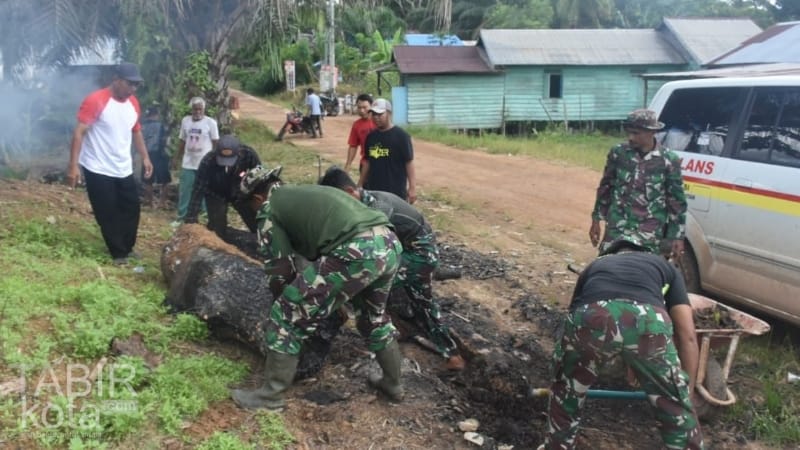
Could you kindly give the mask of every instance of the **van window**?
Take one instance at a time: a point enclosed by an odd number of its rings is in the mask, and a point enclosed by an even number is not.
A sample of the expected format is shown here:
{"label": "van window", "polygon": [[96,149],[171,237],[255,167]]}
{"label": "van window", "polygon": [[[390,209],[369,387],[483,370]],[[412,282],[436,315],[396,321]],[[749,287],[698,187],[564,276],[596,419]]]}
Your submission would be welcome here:
{"label": "van window", "polygon": [[665,123],[665,128],[659,137],[661,144],[672,150],[719,155],[723,151],[731,124],[736,120],[736,116],[742,109],[746,95],[746,88],[738,87],[716,87],[712,88],[689,88],[676,90],[671,94],[660,115],[660,120]]}
{"label": "van window", "polygon": [[800,167],[800,88],[769,88],[756,90],[753,105],[746,123],[740,148],[737,157],[745,160],[773,164]]}

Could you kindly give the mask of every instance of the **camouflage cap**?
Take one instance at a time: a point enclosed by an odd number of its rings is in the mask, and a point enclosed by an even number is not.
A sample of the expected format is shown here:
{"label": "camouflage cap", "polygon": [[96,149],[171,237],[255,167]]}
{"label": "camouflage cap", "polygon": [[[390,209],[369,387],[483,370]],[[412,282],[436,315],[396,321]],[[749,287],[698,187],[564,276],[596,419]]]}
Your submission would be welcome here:
{"label": "camouflage cap", "polygon": [[623,128],[635,128],[653,131],[658,131],[664,128],[664,124],[658,120],[656,113],[654,111],[646,109],[637,109],[629,113],[623,124]]}
{"label": "camouflage cap", "polygon": [[242,179],[240,186],[240,191],[245,195],[249,196],[260,187],[271,181],[280,181],[280,174],[282,170],[282,166],[276,166],[273,170],[261,165],[258,165],[247,172]]}
{"label": "camouflage cap", "polygon": [[613,241],[601,252],[600,256],[603,256],[616,253],[625,248],[627,248],[639,251],[648,251],[647,247],[644,244],[644,240],[636,234],[625,234],[618,237]]}

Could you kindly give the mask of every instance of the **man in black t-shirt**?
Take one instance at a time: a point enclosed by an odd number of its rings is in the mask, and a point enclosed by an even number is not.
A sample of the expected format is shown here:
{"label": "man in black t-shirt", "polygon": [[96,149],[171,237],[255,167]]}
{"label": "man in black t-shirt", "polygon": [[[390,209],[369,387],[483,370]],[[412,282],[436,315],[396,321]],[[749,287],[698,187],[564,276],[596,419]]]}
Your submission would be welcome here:
{"label": "man in black t-shirt", "polygon": [[370,109],[376,128],[367,135],[364,145],[366,159],[359,179],[358,186],[369,190],[391,192],[409,203],[414,203],[416,199],[416,180],[413,162],[414,155],[410,136],[402,129],[392,124],[392,106],[390,102],[384,99],[376,99]]}
{"label": "man in black t-shirt", "polygon": [[593,262],[581,273],[575,289],[561,340],[557,343],[553,358],[555,364],[549,404],[548,427],[544,449],[574,449],[580,417],[580,411],[590,387],[597,379],[597,375],[609,360],[619,357],[632,369],[651,403],[657,410],[661,436],[667,448],[703,449],[702,433],[691,400],[698,364],[698,351],[692,310],[681,274],[662,257],[646,251],[641,239],[624,234],[611,243],[602,256]]}

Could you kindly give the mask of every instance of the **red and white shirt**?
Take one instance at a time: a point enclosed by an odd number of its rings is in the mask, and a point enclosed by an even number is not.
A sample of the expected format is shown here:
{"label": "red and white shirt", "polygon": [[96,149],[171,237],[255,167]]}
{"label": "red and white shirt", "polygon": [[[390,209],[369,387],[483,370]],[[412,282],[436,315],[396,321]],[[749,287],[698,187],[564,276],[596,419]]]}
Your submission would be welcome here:
{"label": "red and white shirt", "polygon": [[80,165],[91,172],[112,177],[125,178],[133,173],[131,150],[132,132],[140,130],[139,118],[140,114],[140,106],[134,95],[123,101],[115,100],[109,87],[93,92],[85,98],[78,111],[78,121],[89,126],[83,140],[79,160]]}

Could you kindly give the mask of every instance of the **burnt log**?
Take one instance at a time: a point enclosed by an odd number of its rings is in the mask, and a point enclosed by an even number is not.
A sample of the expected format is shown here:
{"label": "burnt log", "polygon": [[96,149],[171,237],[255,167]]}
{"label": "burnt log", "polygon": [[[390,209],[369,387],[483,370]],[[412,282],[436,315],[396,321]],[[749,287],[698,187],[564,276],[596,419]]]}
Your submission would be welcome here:
{"label": "burnt log", "polygon": [[[203,226],[188,223],[178,229],[162,250],[161,271],[169,286],[165,301],[172,311],[190,313],[205,321],[211,333],[217,338],[235,341],[263,356],[268,351],[264,331],[274,298],[268,287],[261,263],[238,248],[223,241]],[[320,370],[328,355],[330,347],[342,324],[342,317],[335,313],[304,343],[297,374],[297,379],[312,376]],[[235,234],[248,251],[255,248],[255,235],[246,233],[253,237]]]}

